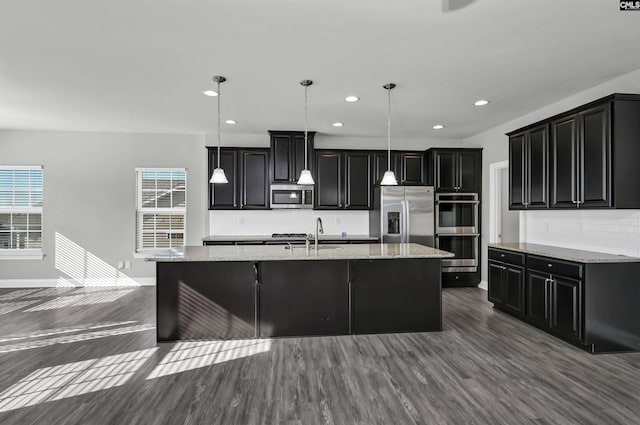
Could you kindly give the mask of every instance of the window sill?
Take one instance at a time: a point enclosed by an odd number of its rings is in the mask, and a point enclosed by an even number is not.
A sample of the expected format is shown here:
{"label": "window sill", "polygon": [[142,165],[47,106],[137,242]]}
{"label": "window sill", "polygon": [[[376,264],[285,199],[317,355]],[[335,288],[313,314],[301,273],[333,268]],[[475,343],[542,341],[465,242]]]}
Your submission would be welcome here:
{"label": "window sill", "polygon": [[0,260],[43,260],[44,257],[44,253],[40,251],[10,250],[4,251],[0,250]]}
{"label": "window sill", "polygon": [[133,254],[133,258],[136,259],[144,259],[151,256],[162,255],[168,255],[172,252],[171,251],[175,252],[176,248],[166,248],[168,249],[146,250],[148,251],[134,252]]}

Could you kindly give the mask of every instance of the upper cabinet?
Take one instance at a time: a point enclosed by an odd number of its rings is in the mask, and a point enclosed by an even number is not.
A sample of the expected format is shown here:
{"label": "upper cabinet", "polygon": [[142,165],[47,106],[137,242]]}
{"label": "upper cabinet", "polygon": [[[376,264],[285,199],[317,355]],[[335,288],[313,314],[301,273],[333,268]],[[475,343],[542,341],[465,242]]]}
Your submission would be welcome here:
{"label": "upper cabinet", "polygon": [[388,168],[390,166],[396,177],[399,185],[427,185],[427,179],[424,152],[400,151],[391,151],[391,162],[389,165],[387,151],[375,151],[373,154],[373,160],[374,184],[379,184]]}
{"label": "upper cabinet", "polygon": [[373,157],[373,151],[316,150],[315,155],[316,185],[315,192],[316,200],[315,209],[337,209],[366,210],[371,208],[373,175],[372,171]]}
{"label": "upper cabinet", "polygon": [[547,123],[525,131],[509,136],[510,192],[510,209],[525,209],[548,208],[548,136],[549,132]]}
{"label": "upper cabinet", "polygon": [[[270,136],[271,158],[271,169],[270,171],[272,183],[287,183],[296,182],[304,168],[305,162],[305,149],[304,132],[296,131],[269,131]],[[315,132],[308,132],[307,160],[309,169],[313,172],[312,163]]]}
{"label": "upper cabinet", "polygon": [[[250,149],[222,148],[220,154],[220,165],[224,170],[229,183],[223,184],[215,184],[209,183],[209,209],[269,209],[268,187],[269,149]],[[212,174],[214,169],[217,165],[217,148],[208,147],[208,179]]]}
{"label": "upper cabinet", "polygon": [[439,148],[428,149],[426,156],[428,166],[431,170],[428,180],[435,188],[439,192],[461,192],[480,193],[482,186],[482,149],[461,149]]}
{"label": "upper cabinet", "polygon": [[533,208],[640,208],[640,192],[634,186],[640,175],[639,159],[640,151],[640,95],[623,95],[615,94],[509,134],[510,185],[510,205],[512,209]]}

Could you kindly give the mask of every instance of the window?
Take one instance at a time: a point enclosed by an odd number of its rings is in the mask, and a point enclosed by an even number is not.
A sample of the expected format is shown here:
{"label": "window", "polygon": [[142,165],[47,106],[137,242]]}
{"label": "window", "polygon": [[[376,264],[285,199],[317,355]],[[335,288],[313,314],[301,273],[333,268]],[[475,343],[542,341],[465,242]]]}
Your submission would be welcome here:
{"label": "window", "polygon": [[186,200],[186,169],[155,169],[145,168],[136,170],[137,180],[136,239],[136,252],[147,250],[164,249],[184,246],[185,242]]}
{"label": "window", "polygon": [[20,255],[32,253],[38,254],[42,252],[43,173],[42,166],[0,166],[0,256],[16,254]]}

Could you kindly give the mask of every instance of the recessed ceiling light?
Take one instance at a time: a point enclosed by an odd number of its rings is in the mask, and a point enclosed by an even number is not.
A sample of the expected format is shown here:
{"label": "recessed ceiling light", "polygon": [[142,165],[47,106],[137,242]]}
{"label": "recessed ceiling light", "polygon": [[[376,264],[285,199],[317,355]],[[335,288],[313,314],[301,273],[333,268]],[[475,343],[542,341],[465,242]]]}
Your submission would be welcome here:
{"label": "recessed ceiling light", "polygon": [[352,95],[348,96],[345,99],[346,102],[355,102],[359,100],[359,97]]}
{"label": "recessed ceiling light", "polygon": [[340,122],[336,122],[332,124],[335,127],[340,127],[344,126],[344,124]]}
{"label": "recessed ceiling light", "polygon": [[438,130],[443,129],[444,127],[444,125],[440,124],[436,124],[438,125],[434,125],[433,128],[433,129]]}
{"label": "recessed ceiling light", "polygon": [[203,91],[203,94],[207,96],[213,97],[218,96],[218,93],[216,91],[212,90],[205,90],[207,91]]}
{"label": "recessed ceiling light", "polygon": [[478,100],[473,104],[476,106],[483,106],[488,104],[490,102],[487,100]]}
{"label": "recessed ceiling light", "polygon": [[237,121],[229,119],[230,120],[226,120],[225,123],[230,125],[234,125],[237,124]]}

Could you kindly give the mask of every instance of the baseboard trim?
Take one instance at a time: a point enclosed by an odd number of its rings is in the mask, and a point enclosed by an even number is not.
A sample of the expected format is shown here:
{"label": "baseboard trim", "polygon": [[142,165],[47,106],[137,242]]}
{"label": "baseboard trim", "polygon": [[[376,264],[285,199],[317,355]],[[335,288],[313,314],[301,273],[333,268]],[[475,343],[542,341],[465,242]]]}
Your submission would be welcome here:
{"label": "baseboard trim", "polygon": [[488,282],[483,280],[478,284],[478,288],[482,289],[486,291],[488,290]]}
{"label": "baseboard trim", "polygon": [[147,286],[156,286],[156,278],[150,277],[104,279],[100,278],[86,279],[81,282],[66,278],[62,278],[55,279],[0,279],[0,288],[19,288],[62,287],[124,287]]}

